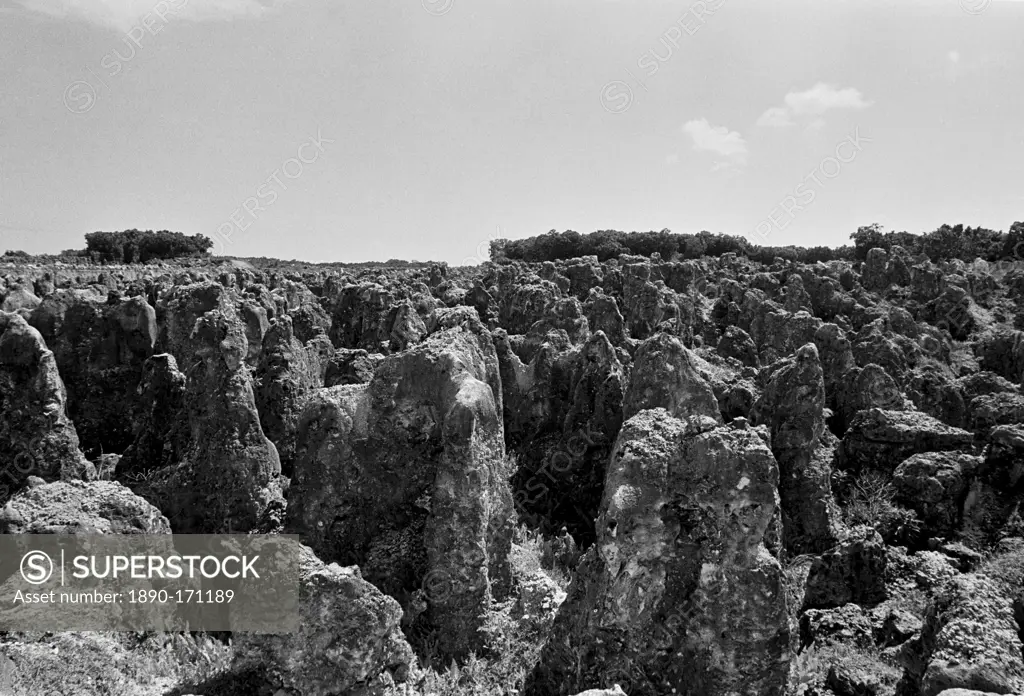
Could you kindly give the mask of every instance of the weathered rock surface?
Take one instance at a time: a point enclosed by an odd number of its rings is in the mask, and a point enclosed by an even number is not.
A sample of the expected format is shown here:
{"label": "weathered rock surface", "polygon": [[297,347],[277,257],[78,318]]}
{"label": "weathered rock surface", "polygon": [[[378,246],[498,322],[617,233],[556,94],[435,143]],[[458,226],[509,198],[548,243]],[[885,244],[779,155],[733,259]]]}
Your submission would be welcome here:
{"label": "weathered rock surface", "polygon": [[875,409],[860,412],[854,419],[842,440],[837,459],[840,468],[853,472],[868,469],[890,473],[905,459],[914,454],[925,452],[962,450],[968,448],[973,442],[972,433],[948,426],[929,416],[918,412]]}
{"label": "weathered rock surface", "polygon": [[720,423],[722,419],[713,389],[699,373],[693,354],[676,337],[660,333],[641,344],[636,353],[628,389],[624,397],[623,416],[627,419],[643,410],[658,407],[665,408],[673,417],[682,418],[702,416],[710,418]]}
{"label": "weathered rock surface", "polygon": [[[847,376],[856,366],[851,344],[843,330],[833,322],[822,325],[815,333],[814,340],[822,367],[826,393],[826,406],[834,412],[839,412],[839,396],[845,389]],[[837,432],[843,432],[844,427]]]}
{"label": "weathered rock surface", "polygon": [[594,539],[593,523],[601,499],[607,458],[622,422],[623,394],[627,387],[627,372],[618,352],[601,330],[595,332],[582,345],[572,346],[555,338],[542,344],[528,364],[524,364],[514,352],[513,339],[499,329],[494,336],[504,393],[504,417],[506,442],[519,452],[519,470],[513,478],[515,504],[521,519],[541,525],[547,519],[555,529],[564,524],[585,544]]}
{"label": "weathered rock surface", "polygon": [[751,327],[751,335],[761,347],[761,359],[763,364],[770,364],[793,353],[802,346],[813,341],[817,331],[822,325],[821,320],[804,311],[793,313],[782,310],[765,312],[766,308],[762,307],[758,311],[761,315],[759,323],[756,319]]}
{"label": "weathered rock surface", "polygon": [[978,468],[963,505],[963,526],[964,530],[994,542],[1002,538],[1024,535],[1024,522],[1021,518],[1021,503],[1024,498],[1024,426],[1016,425],[994,427],[989,436],[990,443]]}
{"label": "weathered rock surface", "polygon": [[385,356],[378,354],[373,354],[361,349],[336,349],[333,356],[329,358],[325,370],[324,387],[366,383],[371,380],[376,369]]}
{"label": "weathered rock surface", "polygon": [[917,409],[928,414],[953,427],[965,428],[970,425],[963,387],[949,377],[945,370],[927,366],[915,370],[907,385],[907,394]]}
{"label": "weathered rock surface", "polygon": [[68,393],[68,415],[75,423],[84,451],[90,456],[105,452],[121,453],[133,439],[132,424],[137,417],[137,390],[145,361],[153,354],[157,333],[156,312],[142,296],[123,299],[118,292],[105,297],[64,290],[48,296],[32,313],[30,323],[37,328],[52,351]]}
{"label": "weathered rock surface", "polygon": [[[187,373],[196,361],[195,350],[192,335],[198,321],[208,312],[216,310],[225,311],[233,304],[230,291],[220,284],[209,282],[174,285],[160,298],[157,308],[159,330],[156,351],[169,353],[174,356],[182,371]],[[242,317],[243,333],[246,337],[246,348],[243,358],[250,359],[248,337],[249,333],[248,322]]]}
{"label": "weathered rock surface", "polygon": [[880,366],[870,363],[862,368],[854,368],[844,375],[843,383],[839,388],[836,400],[837,409],[835,423],[839,431],[844,433],[859,412],[875,408],[895,411],[912,410],[912,404],[906,401],[894,379],[885,372]]}
{"label": "weathered rock surface", "polygon": [[709,417],[694,416],[691,427],[662,409],[643,410],[624,424],[609,465],[596,542],[581,563],[578,577],[561,609],[539,665],[527,683],[526,694],[568,694],[585,687],[621,683],[629,694],[782,694],[788,667],[789,630],[779,561],[764,545],[778,514],[778,467],[764,441],[753,430],[719,426]]}
{"label": "weathered rock surface", "polygon": [[31,311],[37,308],[41,302],[40,298],[35,295],[30,288],[22,286],[18,286],[5,293],[0,304],[0,311],[13,313],[17,313],[21,311]]}
{"label": "weathered rock surface", "polygon": [[173,356],[165,353],[151,357],[143,366],[141,382],[139,386],[140,398],[140,411],[135,430],[135,439],[121,457],[117,472],[119,477],[128,477],[178,464],[182,461],[187,451],[191,435],[185,401],[186,378],[178,369],[177,363]]}
{"label": "weathered rock surface", "polygon": [[[296,444],[295,440],[301,413],[311,393],[323,385],[327,356],[334,352],[326,336],[314,337],[308,346],[302,344],[295,335],[291,316],[285,315],[274,320],[264,337],[255,375],[256,379],[255,398],[263,431],[277,449],[284,475],[291,475]],[[318,340],[324,345],[316,346]]]}
{"label": "weathered rock surface", "polygon": [[415,657],[400,628],[402,609],[398,603],[361,578],[359,568],[323,564],[308,548],[303,547],[300,569],[298,632],[292,634],[276,635],[242,634],[237,637],[233,671],[261,670],[272,685],[294,690],[304,696],[332,696],[376,685],[380,688],[405,681]]}
{"label": "weathered rock surface", "polygon": [[0,467],[0,502],[19,489],[30,475],[50,481],[61,479],[86,479],[94,477],[95,471],[80,450],[76,431],[66,412],[66,392],[52,352],[47,348],[39,332],[18,315],[0,312]]}
{"label": "weathered rock surface", "polygon": [[604,332],[610,342],[617,347],[626,347],[630,345],[631,341],[625,329],[625,322],[615,299],[595,287],[590,289],[584,307],[590,330],[594,332],[600,331]]}
{"label": "weathered rock surface", "polygon": [[620,685],[616,684],[613,688],[605,689],[589,689],[574,696],[627,696],[626,692],[622,690]]}
{"label": "weathered rock surface", "polygon": [[880,536],[874,532],[855,534],[844,540],[836,547],[815,558],[811,565],[807,578],[803,601],[804,608],[820,608],[839,607],[851,602],[861,605],[878,604],[886,599],[885,572],[887,563],[886,548]]}
{"label": "weathered rock surface", "polygon": [[987,436],[992,428],[1001,425],[1012,425],[1024,422],[1024,395],[1007,393],[997,393],[975,397],[969,402],[970,428],[981,437]]}
{"label": "weathered rock surface", "polygon": [[421,619],[438,629],[439,649],[448,654],[464,654],[480,646],[480,616],[492,596],[508,592],[512,504],[504,447],[501,414],[502,394],[493,342],[474,316],[455,314],[455,321],[409,350],[385,359],[370,384],[335,387],[316,392],[303,412],[298,433],[295,475],[289,494],[288,527],[326,559],[359,565],[367,579],[393,597],[421,586],[426,591],[428,606]]}
{"label": "weathered rock surface", "polygon": [[1009,393],[1016,394],[1020,393],[1019,387],[1013,383],[997,374],[989,371],[981,371],[957,379],[957,384],[963,391],[964,397],[967,402],[979,396],[1000,393]]}
{"label": "weathered rock surface", "polygon": [[800,614],[800,648],[805,649],[812,644],[819,646],[837,645],[868,648],[874,645],[873,624],[868,614],[857,604],[851,603],[839,607],[830,609],[809,609]]}
{"label": "weathered rock surface", "polygon": [[718,352],[725,357],[731,357],[737,359],[745,366],[758,366],[760,362],[756,346],[748,333],[735,326],[728,326],[722,336],[717,347]]}
{"label": "weathered rock surface", "polygon": [[984,335],[975,346],[975,352],[978,356],[981,367],[996,374],[1017,385],[1024,385],[1024,332],[1018,330],[1002,329]]}
{"label": "weathered rock surface", "polygon": [[38,485],[31,485],[14,496],[0,512],[0,534],[169,534],[171,530],[169,522],[159,510],[118,483],[107,481],[73,481],[45,483],[37,479]]}
{"label": "weathered rock surface", "polygon": [[829,460],[813,456],[825,432],[825,390],[822,369],[815,344],[809,343],[798,350],[794,357],[774,366],[764,393],[752,411],[754,424],[767,424],[771,434],[772,450],[779,466],[785,548],[794,554],[822,552],[835,545],[839,537],[839,512],[831,493]]}
{"label": "weathered rock surface", "polygon": [[[64,421],[79,431],[64,478],[93,477],[91,458],[101,479],[114,477],[169,514],[177,532],[193,524],[234,531],[279,531],[285,514],[272,449],[286,472],[293,452],[315,473],[289,492],[293,519],[300,519],[326,558],[351,565],[408,609],[401,626],[426,658],[435,635],[446,636],[443,657],[480,649],[490,661],[500,635],[546,642],[561,595],[553,582],[501,559],[513,514],[545,540],[565,524],[586,554],[575,574],[552,645],[534,679],[557,677],[556,694],[621,683],[625,692],[771,692],[766,675],[788,659],[773,645],[772,565],[727,560],[734,545],[752,548],[763,509],[734,511],[740,521],[708,509],[736,502],[692,471],[704,461],[721,463],[725,479],[742,468],[732,462],[768,447],[779,467],[781,501],[757,542],[774,559],[787,543],[785,599],[790,629],[820,663],[803,696],[892,695],[896,663],[911,671],[909,696],[919,696],[931,654],[913,648],[927,602],[964,573],[989,572],[992,551],[1024,536],[1024,433],[1020,425],[1024,347],[1024,273],[978,260],[913,258],[898,246],[817,264],[795,262],[786,248],[771,263],[728,253],[696,260],[672,261],[668,236],[657,254],[615,256],[622,248],[607,244],[593,257],[532,263],[501,261],[463,268],[434,265],[342,267],[199,259],[128,266],[3,265],[0,284],[3,305],[36,326],[57,365],[38,383],[2,363],[0,442],[36,452],[41,432],[53,432],[38,384],[65,383]],[[608,462],[625,417],[636,420],[657,407],[683,431],[671,442],[636,436],[625,449],[659,476],[620,478],[618,499],[604,485],[622,463]],[[292,677],[313,691],[350,678],[335,664],[316,664],[282,643],[267,659],[278,672],[268,696]],[[90,522],[90,505],[73,496],[54,500],[54,514],[31,508],[49,529],[135,523],[140,515],[117,494],[107,517]],[[399,666],[372,667],[346,689],[362,696],[391,689]],[[892,547],[840,525],[827,496],[831,468],[845,524],[871,523]],[[494,419],[481,396],[459,401],[463,369],[492,394]],[[730,450],[748,445],[752,451],[686,456],[702,437]],[[732,596],[712,593],[698,570],[726,574]],[[1024,598],[1018,584],[1006,591],[1018,630],[1024,622]],[[684,257],[719,244],[710,236],[684,240]],[[969,647],[952,653],[958,670],[979,655]],[[487,354],[488,335],[495,341],[496,367],[466,355]],[[812,341],[818,353],[821,391],[805,349]],[[223,321],[224,334],[206,341],[202,332]],[[975,669],[1001,675],[998,659]],[[473,338],[445,340],[458,325]],[[648,482],[683,479],[688,489]],[[602,526],[615,515],[617,538]],[[18,474],[19,486],[43,486]],[[500,451],[501,466],[482,463]]]}
{"label": "weathered rock surface", "polygon": [[913,455],[902,462],[895,470],[893,479],[898,501],[902,504],[916,511],[920,519],[926,524],[930,534],[941,536],[949,535],[958,528],[971,479],[981,464],[980,458],[958,452],[931,452]]}
{"label": "weathered rock surface", "polygon": [[245,363],[248,347],[244,326],[231,306],[206,313],[196,322],[186,350],[196,361],[186,371],[185,401],[191,432],[189,446],[183,462],[160,472],[153,482],[152,498],[169,518],[176,533],[205,533],[244,532],[256,529],[267,523],[267,518],[283,511],[284,504],[278,480],[281,470],[277,450],[262,432],[256,407],[251,376]]}
{"label": "weathered rock surface", "polygon": [[1000,585],[991,579],[981,575],[970,574],[953,578],[942,590],[927,612],[920,639],[915,645],[916,658],[907,670],[900,694],[916,693],[925,696],[936,696],[949,689],[971,689],[1003,694],[1024,693],[1024,661],[1019,626],[1014,617],[1013,602]]}

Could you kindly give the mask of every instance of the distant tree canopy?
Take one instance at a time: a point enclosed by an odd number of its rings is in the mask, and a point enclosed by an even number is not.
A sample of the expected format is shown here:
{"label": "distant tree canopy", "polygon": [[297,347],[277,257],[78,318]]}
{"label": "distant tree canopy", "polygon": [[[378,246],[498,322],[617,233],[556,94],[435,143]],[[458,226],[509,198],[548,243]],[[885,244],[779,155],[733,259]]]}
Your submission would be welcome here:
{"label": "distant tree canopy", "polygon": [[1024,257],[1024,223],[1016,222],[1007,233],[980,228],[944,225],[937,230],[924,234],[904,232],[884,232],[879,224],[860,227],[852,236],[853,246],[778,247],[754,245],[744,237],[703,231],[696,234],[673,234],[668,230],[630,233],[608,230],[584,234],[573,231],[559,232],[552,230],[546,234],[519,240],[496,239],[490,245],[491,260],[540,262],[594,255],[602,262],[625,254],[645,256],[658,252],[663,259],[696,259],[706,256],[719,256],[731,252],[759,262],[770,263],[776,258],[807,263],[825,262],[833,260],[864,260],[869,250],[875,247],[886,249],[899,245],[913,255],[924,253],[934,262],[957,258],[969,262],[979,257],[991,261],[1010,256]]}
{"label": "distant tree canopy", "polygon": [[973,228],[958,224],[954,226],[944,225],[934,231],[919,235],[906,232],[884,232],[879,224],[860,227],[851,237],[854,242],[854,255],[857,260],[864,260],[870,248],[881,248],[888,251],[894,246],[900,246],[912,255],[925,254],[934,262],[957,259],[969,262],[977,258],[993,261],[1012,256],[1024,256],[1024,222],[1015,222],[1008,233],[1004,233],[980,227]]}
{"label": "distant tree canopy", "polygon": [[497,239],[490,243],[491,260],[517,260],[538,262],[592,255],[603,261],[625,254],[648,256],[657,251],[665,261],[673,258],[696,259],[706,256],[718,256],[731,252],[759,261],[770,263],[777,257],[811,263],[836,259],[852,259],[852,248],[848,246],[833,248],[821,246],[810,248],[792,246],[782,247],[763,247],[752,244],[744,237],[703,231],[696,234],[675,234],[666,229],[659,231],[629,233],[612,230],[607,230],[584,234],[573,231],[559,232],[553,230],[540,236],[517,240]]}
{"label": "distant tree canopy", "polygon": [[141,231],[133,229],[124,231],[87,233],[85,254],[101,262],[108,263],[144,263],[153,259],[172,259],[182,257],[205,255],[213,244],[212,240],[200,234],[188,236],[178,232],[160,231]]}

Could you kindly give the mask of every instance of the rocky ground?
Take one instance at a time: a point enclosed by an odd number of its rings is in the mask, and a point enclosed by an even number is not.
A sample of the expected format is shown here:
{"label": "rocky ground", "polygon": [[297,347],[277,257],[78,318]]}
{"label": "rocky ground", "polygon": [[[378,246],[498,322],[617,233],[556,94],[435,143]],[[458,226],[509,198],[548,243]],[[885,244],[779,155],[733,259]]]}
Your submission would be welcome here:
{"label": "rocky ground", "polygon": [[732,254],[680,262],[626,255],[600,264],[594,256],[556,262],[355,269],[218,259],[130,266],[0,265],[0,506],[0,533],[294,533],[304,541],[300,633],[278,636],[179,634],[0,634],[0,693],[287,696],[452,694],[766,696],[971,696],[1024,693],[1024,273],[1016,265],[932,261],[875,248],[863,263],[755,263]]}

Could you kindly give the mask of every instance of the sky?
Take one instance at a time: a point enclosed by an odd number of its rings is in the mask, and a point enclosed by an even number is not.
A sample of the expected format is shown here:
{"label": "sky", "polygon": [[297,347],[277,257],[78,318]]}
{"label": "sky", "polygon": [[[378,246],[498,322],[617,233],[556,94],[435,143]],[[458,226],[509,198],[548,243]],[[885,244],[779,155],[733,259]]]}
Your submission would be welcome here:
{"label": "sky", "polygon": [[699,232],[745,235],[761,245],[840,245],[862,224],[923,233],[948,222],[1005,230],[1024,215],[1024,2],[1012,0],[519,0],[377,0],[352,4],[334,0],[0,0],[0,248],[47,254],[84,246],[84,233],[138,228],[207,235],[218,254],[318,261],[433,260],[466,265],[486,260],[491,239],[534,236],[552,229]]}

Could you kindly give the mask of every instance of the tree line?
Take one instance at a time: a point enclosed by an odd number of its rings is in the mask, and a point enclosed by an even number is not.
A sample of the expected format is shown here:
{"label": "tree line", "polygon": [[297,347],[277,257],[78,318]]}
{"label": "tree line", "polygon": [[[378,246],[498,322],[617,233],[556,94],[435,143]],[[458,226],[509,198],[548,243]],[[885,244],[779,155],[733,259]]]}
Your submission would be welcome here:
{"label": "tree line", "polygon": [[1015,222],[1008,233],[981,228],[945,225],[934,231],[923,234],[905,232],[885,232],[879,224],[863,226],[850,236],[854,244],[836,247],[764,246],[753,244],[746,237],[704,231],[694,234],[676,234],[668,230],[629,233],[615,230],[604,230],[583,234],[571,230],[560,232],[554,230],[542,235],[517,240],[497,239],[490,243],[490,258],[494,262],[511,261],[541,262],[595,256],[602,262],[625,255],[649,256],[656,252],[665,260],[699,259],[704,256],[719,256],[730,252],[757,262],[772,263],[776,258],[806,263],[826,262],[834,260],[863,261],[872,247],[890,250],[895,246],[903,247],[911,256],[926,255],[934,262],[957,259],[969,262],[977,258],[994,261],[1004,258],[1024,255],[1024,222]]}
{"label": "tree line", "polygon": [[79,256],[87,256],[102,263],[116,263],[120,264],[143,263],[156,259],[171,259],[183,257],[206,255],[214,243],[211,239],[199,234],[187,236],[179,232],[161,231],[142,231],[133,229],[116,232],[95,232],[85,234],[86,248]]}
{"label": "tree line", "polygon": [[205,257],[214,243],[210,238],[198,234],[187,236],[179,232],[130,229],[122,231],[108,232],[99,231],[85,234],[86,245],[85,249],[67,249],[56,255],[48,254],[33,255],[21,250],[6,250],[3,257],[10,260],[17,259],[25,261],[47,262],[62,261],[76,263],[117,264],[145,263],[151,260],[164,260],[188,257]]}

